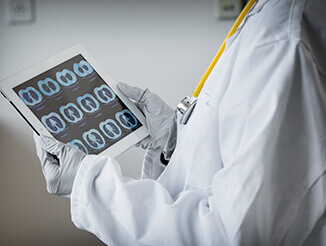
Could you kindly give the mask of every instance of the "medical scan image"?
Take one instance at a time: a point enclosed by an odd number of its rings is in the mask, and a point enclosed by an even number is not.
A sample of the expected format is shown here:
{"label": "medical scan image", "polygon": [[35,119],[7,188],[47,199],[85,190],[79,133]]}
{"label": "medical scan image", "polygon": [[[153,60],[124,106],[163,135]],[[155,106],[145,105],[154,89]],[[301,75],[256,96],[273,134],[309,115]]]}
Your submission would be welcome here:
{"label": "medical scan image", "polygon": [[66,128],[66,124],[65,123],[62,119],[57,113],[53,112],[48,115],[44,115],[41,119],[42,123],[46,126],[49,131],[53,133],[59,133],[65,129]]}
{"label": "medical scan image", "polygon": [[84,95],[77,98],[77,101],[80,107],[87,113],[94,113],[96,111],[100,108],[100,104],[99,103],[91,94],[88,93]]}
{"label": "medical scan image", "polygon": [[78,55],[55,67],[14,88],[14,90],[24,103],[35,115],[42,123],[49,132],[59,141],[66,143],[79,149],[87,154],[96,154],[101,152],[140,127],[142,126],[140,122],[115,93],[103,80],[82,55]]}
{"label": "medical scan image", "polygon": [[67,103],[69,104],[60,107],[60,112],[68,122],[72,123],[76,123],[79,121],[83,119],[83,114],[81,110],[73,103]]}
{"label": "medical scan image", "polygon": [[38,81],[38,87],[41,93],[42,93],[47,96],[52,96],[60,91],[60,87],[58,83],[52,79],[50,78],[46,78],[46,79]]}
{"label": "medical scan image", "polygon": [[105,140],[98,130],[94,129],[92,129],[88,131],[83,133],[83,138],[85,141],[91,148],[96,149],[100,149],[104,147],[105,145]]}
{"label": "medical scan image", "polygon": [[103,103],[108,103],[114,100],[115,100],[115,94],[107,85],[103,85],[94,89],[94,93],[99,101]]}
{"label": "medical scan image", "polygon": [[111,119],[107,119],[106,121],[100,123],[99,126],[101,130],[107,137],[111,139],[115,139],[121,136],[122,132],[121,129],[115,121]]}
{"label": "medical scan image", "polygon": [[75,74],[69,70],[67,69],[62,70],[64,71],[58,72],[56,74],[56,78],[59,83],[64,86],[69,86],[77,82],[77,78]]}
{"label": "medical scan image", "polygon": [[116,114],[116,118],[118,121],[124,128],[131,129],[137,126],[138,122],[137,120],[132,113],[128,110],[123,110],[123,111]]}
{"label": "medical scan image", "polygon": [[20,97],[27,106],[34,106],[42,102],[43,97],[42,97],[41,93],[34,88],[32,87],[27,87],[26,89],[22,89],[19,91],[19,95]]}
{"label": "medical scan image", "polygon": [[84,60],[80,61],[79,63],[75,63],[73,66],[74,71],[78,76],[83,77],[84,77],[93,73],[93,69],[89,64],[89,63]]}

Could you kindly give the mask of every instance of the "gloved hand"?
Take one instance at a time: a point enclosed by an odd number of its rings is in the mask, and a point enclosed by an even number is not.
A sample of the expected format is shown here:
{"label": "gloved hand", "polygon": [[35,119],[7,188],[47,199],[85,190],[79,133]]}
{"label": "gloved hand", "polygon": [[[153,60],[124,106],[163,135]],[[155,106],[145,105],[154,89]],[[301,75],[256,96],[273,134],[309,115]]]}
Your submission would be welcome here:
{"label": "gloved hand", "polygon": [[70,196],[72,189],[73,183],[79,167],[82,161],[86,154],[77,148],[73,146],[68,145],[46,136],[39,136],[34,133],[34,140],[36,145],[37,155],[40,160],[42,168],[43,173],[45,177],[47,185],[47,191],[51,194],[67,198]]}
{"label": "gloved hand", "polygon": [[118,87],[124,95],[135,101],[136,106],[142,111],[146,118],[147,125],[150,136],[141,141],[138,145],[145,149],[151,148],[154,149],[160,149],[166,152],[173,151],[175,147],[176,141],[176,115],[174,110],[169,107],[166,103],[155,94],[151,92],[147,89],[143,90],[137,87],[133,87],[122,83],[118,83]]}

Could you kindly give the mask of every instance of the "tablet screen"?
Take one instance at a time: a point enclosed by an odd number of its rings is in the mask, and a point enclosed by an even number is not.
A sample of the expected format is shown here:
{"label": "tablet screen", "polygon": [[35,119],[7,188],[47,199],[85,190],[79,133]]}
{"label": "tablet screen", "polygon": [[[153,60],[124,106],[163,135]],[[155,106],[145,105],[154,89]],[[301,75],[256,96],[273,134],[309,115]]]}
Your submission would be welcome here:
{"label": "tablet screen", "polygon": [[56,139],[60,141],[77,147],[81,150],[88,154],[97,154],[137,129],[143,125],[140,122],[108,85],[103,80],[82,55],[78,55],[33,78],[14,88],[14,90],[22,100]]}

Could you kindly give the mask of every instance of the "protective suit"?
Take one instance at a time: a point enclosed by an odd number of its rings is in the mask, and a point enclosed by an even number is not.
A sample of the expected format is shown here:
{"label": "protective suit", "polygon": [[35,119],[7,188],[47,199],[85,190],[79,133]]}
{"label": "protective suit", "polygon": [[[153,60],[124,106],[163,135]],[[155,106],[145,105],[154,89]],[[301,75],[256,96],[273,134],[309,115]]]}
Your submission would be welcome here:
{"label": "protective suit", "polygon": [[91,232],[108,245],[301,245],[309,238],[310,242],[319,242],[325,231],[325,221],[322,217],[326,208],[326,18],[325,1],[269,1],[259,0],[246,17],[234,35],[227,40],[225,51],[210,75],[200,95],[196,106],[187,124],[178,126],[176,147],[167,167],[160,162],[161,149],[149,149],[145,155],[142,179],[136,180],[122,176],[118,163],[110,157],[89,155],[84,158],[76,175],[70,196],[72,220],[77,227]]}

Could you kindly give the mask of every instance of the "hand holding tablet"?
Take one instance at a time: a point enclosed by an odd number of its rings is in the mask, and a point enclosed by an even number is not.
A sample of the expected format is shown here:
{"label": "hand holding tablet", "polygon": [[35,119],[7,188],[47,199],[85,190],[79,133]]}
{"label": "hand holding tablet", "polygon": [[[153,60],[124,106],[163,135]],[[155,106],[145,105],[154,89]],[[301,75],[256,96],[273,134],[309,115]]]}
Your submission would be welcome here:
{"label": "hand holding tablet", "polygon": [[53,137],[59,141],[75,146],[87,154],[94,154],[105,153],[114,157],[127,149],[147,136],[147,132],[144,117],[134,104],[121,93],[109,76],[104,73],[85,49],[79,45],[75,45],[1,82],[1,92],[20,113],[34,130],[38,133]]}

